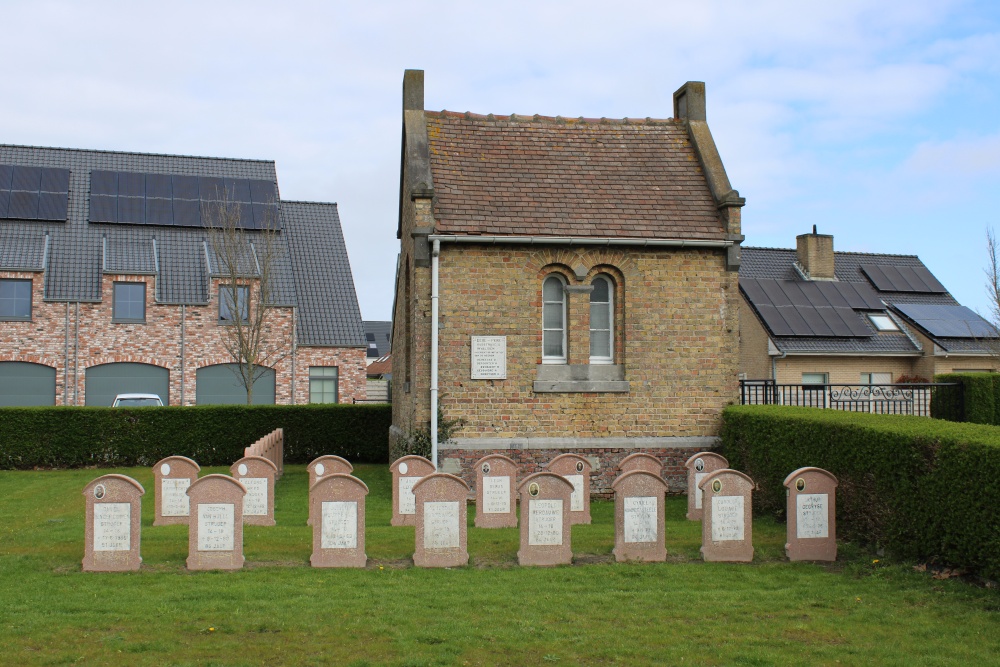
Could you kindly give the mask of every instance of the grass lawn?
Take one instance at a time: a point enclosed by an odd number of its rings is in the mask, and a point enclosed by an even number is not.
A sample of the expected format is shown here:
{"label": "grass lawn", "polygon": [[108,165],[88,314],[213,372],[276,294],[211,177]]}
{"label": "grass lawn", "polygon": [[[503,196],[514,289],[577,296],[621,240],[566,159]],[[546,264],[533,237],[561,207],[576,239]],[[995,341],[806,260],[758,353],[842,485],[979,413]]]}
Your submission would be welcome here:
{"label": "grass lawn", "polygon": [[[518,529],[469,529],[470,566],[449,571],[412,568],[413,528],[391,528],[390,477],[387,466],[358,466],[355,474],[367,483],[367,570],[310,569],[311,528],[307,526],[306,467],[290,465],[276,488],[276,527],[245,527],[246,568],[237,572],[187,572],[187,526],[153,527],[152,475],[149,469],[0,472],[0,664],[255,665],[643,665],[899,665],[1000,664],[1000,592],[915,572],[912,564],[879,562],[849,545],[841,546],[841,562],[826,566],[784,561],[785,526],[765,518],[754,521],[755,561],[749,565],[700,562],[700,524],[684,520],[686,500],[672,497],[667,501],[667,564],[616,564],[613,560],[613,503],[593,501],[593,525],[573,527],[574,565],[552,568],[517,567]],[[82,573],[84,504],[82,487],[103,472],[119,472],[136,478],[148,490],[143,503],[142,572],[122,574]]]}

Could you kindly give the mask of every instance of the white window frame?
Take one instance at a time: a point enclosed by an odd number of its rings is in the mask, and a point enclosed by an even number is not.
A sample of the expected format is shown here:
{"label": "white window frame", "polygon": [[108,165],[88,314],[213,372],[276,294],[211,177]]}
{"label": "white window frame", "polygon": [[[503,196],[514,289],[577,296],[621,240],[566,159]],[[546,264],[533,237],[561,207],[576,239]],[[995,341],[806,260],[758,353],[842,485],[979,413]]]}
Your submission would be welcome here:
{"label": "white window frame", "polygon": [[[600,274],[591,281],[592,286],[599,281],[607,284],[608,296],[608,301],[595,304],[592,291],[590,306],[591,311],[590,334],[591,345],[590,364],[614,364],[615,342],[615,320],[614,297],[614,282],[606,275]],[[596,330],[593,325],[593,312],[595,305],[606,305],[608,312],[608,329]],[[609,355],[593,355],[593,343],[596,331],[598,335],[607,335]]]}
{"label": "white window frame", "polygon": [[[542,335],[542,364],[567,364],[567,311],[566,304],[567,300],[565,291],[566,281],[559,273],[553,273],[546,276],[542,284],[542,311],[541,315]],[[545,335],[546,331],[561,331],[561,355],[546,355],[545,348]],[[561,307],[561,327],[545,328],[545,305],[558,303]],[[557,281],[560,287],[559,291],[561,298],[558,302],[545,300],[545,285],[551,280]]]}
{"label": "white window frame", "polygon": [[888,314],[882,313],[868,313],[868,318],[877,331],[881,332],[896,331],[900,330],[898,326]]}

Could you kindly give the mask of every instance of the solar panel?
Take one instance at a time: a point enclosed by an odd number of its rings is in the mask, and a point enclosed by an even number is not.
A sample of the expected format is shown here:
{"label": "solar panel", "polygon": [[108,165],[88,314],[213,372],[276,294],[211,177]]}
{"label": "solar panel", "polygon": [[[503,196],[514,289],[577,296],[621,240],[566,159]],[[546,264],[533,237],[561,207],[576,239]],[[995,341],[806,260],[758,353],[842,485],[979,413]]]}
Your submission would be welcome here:
{"label": "solar panel", "polygon": [[260,180],[249,180],[249,186],[253,203],[260,203],[267,204],[276,203],[277,199],[275,185],[272,181]]}
{"label": "solar panel", "polygon": [[10,189],[13,166],[9,165],[0,165],[0,191],[6,190]]}
{"label": "solar panel", "polygon": [[33,192],[17,191],[11,191],[8,213],[8,218],[31,220],[37,219],[39,194],[37,190]]}
{"label": "solar panel", "polygon": [[49,168],[42,168],[41,173],[40,191],[44,192],[57,193],[69,193],[69,170],[65,169]]}
{"label": "solar panel", "polygon": [[145,216],[146,224],[157,225],[174,225],[174,221],[172,203],[172,199],[152,198],[145,198],[146,208]]}
{"label": "solar panel", "polygon": [[68,193],[42,192],[39,195],[38,213],[37,218],[41,220],[52,221],[64,221],[67,219],[68,205]]}
{"label": "solar panel", "polygon": [[830,282],[822,282],[820,283],[810,283],[816,287],[818,293],[817,297],[812,301],[815,306],[821,303],[820,298],[825,299],[825,301],[835,308],[850,308],[849,303],[840,289],[838,283]]}
{"label": "solar panel", "polygon": [[172,179],[170,175],[162,174],[145,174],[145,185],[146,189],[145,193],[146,197],[171,199],[173,196]]}
{"label": "solar panel", "polygon": [[10,196],[9,190],[4,190],[0,189],[0,218],[4,218],[8,217],[8,208]]}
{"label": "solar panel", "polygon": [[[866,309],[874,305],[866,296],[863,291],[859,292],[848,285],[834,282],[811,282],[765,279],[740,279],[740,287],[772,333],[777,336],[846,337],[872,336],[874,332],[862,319],[855,309]],[[874,309],[883,308],[879,302]]]}
{"label": "solar panel", "polygon": [[945,293],[946,289],[926,268],[883,264],[885,265],[860,265],[861,270],[879,291],[939,293]]}
{"label": "solar panel", "polygon": [[130,197],[118,196],[118,222],[122,223],[145,224],[145,197]]}
{"label": "solar panel", "polygon": [[917,266],[913,267],[909,267],[924,283],[927,287],[927,292],[938,293],[946,293],[947,291],[943,284],[938,281],[929,270],[922,266]]}
{"label": "solar panel", "polygon": [[256,229],[266,229],[277,230],[281,229],[281,224],[278,212],[278,208],[276,204],[253,204],[253,213],[254,225]]}
{"label": "solar panel", "polygon": [[92,194],[90,198],[89,217],[89,222],[108,223],[114,223],[118,221],[117,216],[117,204],[118,198],[115,196],[98,195]]}
{"label": "solar panel", "polygon": [[241,179],[225,178],[224,183],[225,191],[230,201],[245,203],[251,203],[251,195],[249,181],[245,179]]}
{"label": "solar panel", "polygon": [[141,173],[123,172],[119,172],[118,177],[118,193],[120,197],[145,197],[145,174]]}
{"label": "solar panel", "polygon": [[200,177],[200,198],[205,201],[217,201],[221,199],[223,195],[225,186],[224,179],[219,177]]}
{"label": "solar panel", "polygon": [[194,200],[173,199],[173,211],[174,223],[177,226],[192,227],[199,227],[202,225],[200,211],[200,201]]}
{"label": "solar panel", "polygon": [[38,192],[41,179],[41,168],[15,165],[13,168],[11,190]]}
{"label": "solar panel", "polygon": [[245,229],[255,229],[252,207],[249,203],[236,203],[240,215],[239,226]]}
{"label": "solar panel", "polygon": [[199,189],[199,178],[196,176],[172,175],[173,197],[177,199],[198,200],[200,198]]}
{"label": "solar panel", "polygon": [[994,327],[969,308],[958,305],[916,304],[893,304],[894,308],[933,336],[945,338],[995,338],[1000,337]]}
{"label": "solar panel", "polygon": [[118,195],[118,173],[109,171],[96,171],[91,171],[91,195]]}

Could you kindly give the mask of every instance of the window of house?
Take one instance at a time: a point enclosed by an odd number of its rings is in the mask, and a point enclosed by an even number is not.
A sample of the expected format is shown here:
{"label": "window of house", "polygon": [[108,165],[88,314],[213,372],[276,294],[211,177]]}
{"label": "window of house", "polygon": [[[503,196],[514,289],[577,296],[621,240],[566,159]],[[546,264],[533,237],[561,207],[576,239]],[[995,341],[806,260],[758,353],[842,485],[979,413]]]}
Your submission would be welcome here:
{"label": "window of house", "polygon": [[338,371],[338,367],[310,367],[309,372],[309,389],[310,403],[338,403],[339,399],[338,383],[339,379]]}
{"label": "window of house", "polygon": [[241,321],[246,321],[249,316],[249,286],[242,286],[221,285],[219,295],[219,319],[221,323],[233,323],[238,313]]}
{"label": "window of house", "polygon": [[613,363],[614,338],[613,333],[614,311],[612,282],[605,276],[596,276],[592,282],[593,289],[590,295],[590,363],[595,364],[609,364]]}
{"label": "window of house", "polygon": [[559,276],[551,275],[543,281],[543,352],[542,359],[543,363],[566,363],[566,299],[563,280]]}
{"label": "window of house", "polygon": [[899,329],[895,322],[887,314],[871,313],[867,316],[877,331],[898,331]]}
{"label": "window of house", "polygon": [[145,298],[146,282],[115,282],[113,286],[113,311],[112,316],[114,322],[145,322]]}
{"label": "window of house", "polygon": [[[828,373],[818,373],[813,372],[809,373],[802,373],[802,383],[804,388],[813,388],[806,385],[824,385],[828,383]],[[823,387],[814,387],[818,389]]]}
{"label": "window of house", "polygon": [[885,385],[892,384],[892,373],[876,372],[871,373],[862,373],[860,378],[861,384],[870,385]]}
{"label": "window of house", "polygon": [[31,279],[0,279],[0,320],[31,320],[32,283]]}

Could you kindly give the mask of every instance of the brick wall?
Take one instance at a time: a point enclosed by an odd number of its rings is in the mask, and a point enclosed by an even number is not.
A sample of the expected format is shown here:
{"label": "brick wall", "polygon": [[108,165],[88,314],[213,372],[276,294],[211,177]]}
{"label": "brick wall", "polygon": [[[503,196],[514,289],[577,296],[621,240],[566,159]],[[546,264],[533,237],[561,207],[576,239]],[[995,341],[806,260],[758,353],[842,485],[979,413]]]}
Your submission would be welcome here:
{"label": "brick wall", "polygon": [[[0,361],[28,361],[56,367],[56,404],[84,405],[86,368],[107,363],[130,362],[151,364],[169,369],[170,405],[194,405],[196,396],[196,372],[201,367],[233,361],[222,344],[218,320],[218,280],[213,280],[210,303],[204,306],[159,304],[155,300],[155,277],[146,275],[103,275],[102,280],[102,301],[98,303],[56,303],[43,301],[43,273],[0,272],[0,278],[29,278],[33,280],[32,320],[28,322],[0,322]],[[340,401],[347,402],[365,397],[365,350],[361,348],[298,348],[295,373],[295,403],[308,403],[308,366],[313,365],[336,365],[340,367]],[[279,349],[274,366],[276,377],[276,404],[292,403],[291,344],[293,333],[293,309],[275,307],[270,316],[271,338]],[[113,284],[117,281],[145,283],[146,323],[112,323]],[[182,359],[182,325],[183,329],[183,364]]]}
{"label": "brick wall", "polygon": [[832,356],[789,356],[777,361],[777,383],[782,384],[793,384],[802,383],[802,373],[828,373],[830,383],[857,384],[861,383],[861,373],[890,373],[894,382],[900,375],[912,375],[920,357]]}
{"label": "brick wall", "polygon": [[768,352],[768,344],[769,338],[765,329],[751,307],[741,295],[739,299],[740,308],[739,371],[747,379],[756,380],[772,378],[772,371],[771,358]]}

